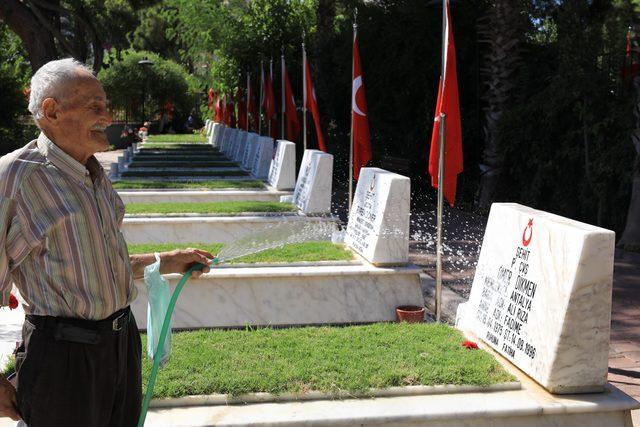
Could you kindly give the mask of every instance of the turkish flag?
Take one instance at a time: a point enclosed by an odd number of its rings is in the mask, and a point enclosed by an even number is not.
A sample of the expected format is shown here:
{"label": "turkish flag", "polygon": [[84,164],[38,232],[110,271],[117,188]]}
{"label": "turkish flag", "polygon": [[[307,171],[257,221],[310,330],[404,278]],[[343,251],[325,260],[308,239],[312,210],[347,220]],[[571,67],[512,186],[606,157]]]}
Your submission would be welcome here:
{"label": "turkish flag", "polygon": [[236,99],[238,112],[238,128],[243,130],[247,130],[247,110],[242,88],[238,87],[236,95]]}
{"label": "turkish flag", "polygon": [[285,116],[287,132],[287,137],[289,141],[295,142],[299,135],[301,126],[297,113],[297,110],[288,73],[285,66],[284,70],[285,90]]}
{"label": "turkish flag", "polygon": [[462,137],[456,66],[456,55],[448,0],[445,3],[446,11],[445,30],[446,38],[444,42],[444,47],[446,54],[446,58],[444,66],[444,75],[440,79],[431,143],[428,169],[431,176],[432,186],[438,189],[439,146],[440,140],[440,113],[446,114],[445,125],[445,163],[443,185],[444,196],[452,207],[454,206],[456,193],[457,177],[463,170]]}
{"label": "turkish flag", "polygon": [[230,102],[227,104],[227,108],[229,116],[229,126],[233,128],[237,127],[236,126],[236,121],[235,106],[233,102]]}
{"label": "turkish flag", "polygon": [[315,125],[318,147],[322,152],[327,152],[321,128],[318,107],[309,64],[305,55],[305,71],[306,99],[305,101],[307,109],[311,112]]}
{"label": "turkish flag", "polygon": [[215,93],[212,87],[211,86],[208,90],[208,108],[212,111],[214,107],[213,103],[214,104]]}
{"label": "turkish flag", "polygon": [[258,113],[253,85],[250,84],[249,89],[249,96],[247,102],[247,108],[250,124],[251,129],[255,131],[258,126],[258,122],[259,118]]}
{"label": "turkish flag", "polygon": [[217,97],[215,108],[215,112],[214,121],[221,123],[224,121],[224,116],[223,107],[221,103],[221,98]]}
{"label": "turkish flag", "polygon": [[265,117],[267,121],[271,120],[275,120],[276,113],[276,109],[275,98],[273,89],[272,78],[270,74],[264,76],[264,82],[263,105],[265,112]]}
{"label": "turkish flag", "polygon": [[222,111],[223,123],[227,126],[229,126],[230,120],[230,113],[228,107],[227,99],[226,95],[225,95],[222,102]]}
{"label": "turkish flag", "polygon": [[358,181],[360,169],[365,166],[372,160],[372,153],[365,95],[365,91],[362,71],[360,62],[360,58],[356,35],[354,35],[353,48],[353,64],[352,97],[352,117],[353,129],[352,133],[353,143],[353,158],[354,178]]}

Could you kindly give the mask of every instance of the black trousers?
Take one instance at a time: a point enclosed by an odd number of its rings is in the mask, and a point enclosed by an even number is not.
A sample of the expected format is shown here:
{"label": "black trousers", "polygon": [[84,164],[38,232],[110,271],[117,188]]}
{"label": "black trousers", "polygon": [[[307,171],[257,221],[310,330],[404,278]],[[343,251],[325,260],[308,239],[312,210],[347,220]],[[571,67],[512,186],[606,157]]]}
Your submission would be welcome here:
{"label": "black trousers", "polygon": [[141,409],[141,347],[140,336],[133,316],[128,308],[118,313],[119,326],[110,327],[111,319],[94,323],[104,328],[92,329],[94,322],[80,320],[35,316],[27,316],[23,328],[23,343],[16,356],[18,406],[24,420],[29,427],[119,427],[136,426]]}

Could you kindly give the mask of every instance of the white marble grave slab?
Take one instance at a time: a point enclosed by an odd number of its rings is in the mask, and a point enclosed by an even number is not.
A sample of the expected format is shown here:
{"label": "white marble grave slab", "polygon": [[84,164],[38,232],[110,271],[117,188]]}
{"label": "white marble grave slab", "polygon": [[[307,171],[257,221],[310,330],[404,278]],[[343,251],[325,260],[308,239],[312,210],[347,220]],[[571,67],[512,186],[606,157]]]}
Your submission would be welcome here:
{"label": "white marble grave slab", "polygon": [[615,233],[611,231],[513,203],[494,203],[491,209],[469,301],[459,307],[457,318],[459,328],[472,332],[552,393],[598,392],[604,389],[607,377],[610,328],[613,264]]}
{"label": "white marble grave slab", "polygon": [[[172,319],[172,328],[231,327],[284,325],[364,323],[395,320],[395,307],[402,305],[423,305],[423,300],[419,276],[421,270],[415,267],[377,268],[368,264],[355,265],[266,267],[243,268],[223,267],[212,268],[211,272],[189,282],[188,286],[184,287]],[[146,311],[147,307],[146,288],[142,279],[135,282],[140,294],[131,306],[140,328],[146,328]],[[173,289],[181,275],[165,275]]]}
{"label": "white marble grave slab", "polygon": [[226,128],[223,142],[221,150],[224,154],[228,157],[231,147],[232,147],[236,137],[237,133],[237,129],[232,128],[228,127],[229,128]]}
{"label": "white marble grave slab", "polygon": [[251,169],[256,150],[258,145],[259,135],[255,133],[249,133],[244,151],[241,165],[242,169],[249,171]]}
{"label": "white marble grave slab", "polygon": [[214,122],[211,126],[211,130],[209,134],[208,143],[215,147],[220,147],[222,140],[224,126],[220,123]]}
{"label": "white marble grave slab", "polygon": [[276,152],[270,166],[268,181],[270,186],[278,190],[290,190],[294,188],[296,179],[295,174],[295,155],[296,148],[294,143],[286,140],[278,140]]}
{"label": "white marble grave slab", "polygon": [[127,243],[135,244],[148,243],[205,243],[209,242],[230,243],[244,237],[269,230],[279,226],[285,221],[292,224],[298,224],[302,223],[321,226],[326,226],[338,229],[337,224],[338,219],[334,217],[309,217],[295,214],[277,215],[262,215],[249,213],[248,215],[230,216],[203,216],[195,215],[173,216],[125,216],[121,227],[121,231]]}
{"label": "white marble grave slab", "polygon": [[345,243],[374,265],[395,265],[408,263],[409,232],[410,216],[410,179],[401,175],[377,168],[362,168],[350,212],[345,239]]}
{"label": "white marble grave slab", "polygon": [[242,160],[246,146],[247,141],[248,137],[248,132],[240,130],[239,135],[236,141],[235,149],[234,149],[232,158],[237,164]]}
{"label": "white marble grave slab", "polygon": [[325,214],[330,213],[331,209],[332,178],[333,168],[333,155],[317,150],[305,150],[295,187],[292,201],[304,214]]}
{"label": "white marble grave slab", "polygon": [[208,119],[207,119],[205,123],[205,136],[208,140],[210,134],[212,122],[212,120]]}
{"label": "white marble grave slab", "polygon": [[259,138],[254,157],[251,170],[252,172],[252,176],[256,179],[267,179],[269,174],[269,169],[273,155],[273,139],[270,137],[263,137],[265,136]]}

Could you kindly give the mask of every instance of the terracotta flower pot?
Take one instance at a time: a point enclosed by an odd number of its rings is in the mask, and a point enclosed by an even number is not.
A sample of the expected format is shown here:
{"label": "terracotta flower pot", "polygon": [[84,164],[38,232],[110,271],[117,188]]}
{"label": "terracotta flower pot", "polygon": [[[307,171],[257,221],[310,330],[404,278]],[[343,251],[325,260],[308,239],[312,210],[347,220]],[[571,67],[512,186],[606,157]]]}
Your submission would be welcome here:
{"label": "terracotta flower pot", "polygon": [[409,305],[405,306],[400,306],[396,308],[396,321],[400,322],[404,321],[410,323],[419,323],[424,321],[425,315],[425,307],[421,307]]}

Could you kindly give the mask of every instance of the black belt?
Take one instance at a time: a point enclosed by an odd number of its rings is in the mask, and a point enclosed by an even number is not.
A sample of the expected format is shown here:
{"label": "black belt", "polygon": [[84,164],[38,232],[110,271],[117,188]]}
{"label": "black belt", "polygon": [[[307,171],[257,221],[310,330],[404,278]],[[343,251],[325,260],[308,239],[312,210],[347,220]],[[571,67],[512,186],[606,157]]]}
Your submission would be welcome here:
{"label": "black belt", "polygon": [[26,320],[30,323],[37,329],[47,330],[53,332],[54,339],[59,340],[75,342],[87,344],[97,344],[100,340],[101,334],[108,333],[117,333],[125,329],[131,317],[131,312],[129,306],[114,313],[105,319],[97,321],[73,318],[66,318],[50,316],[26,315]]}

